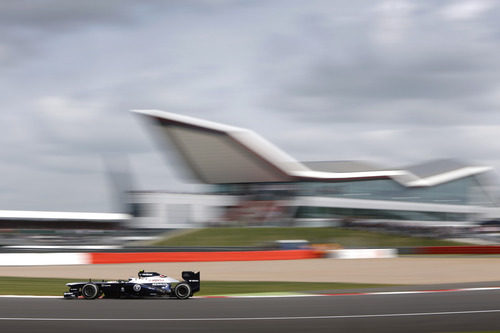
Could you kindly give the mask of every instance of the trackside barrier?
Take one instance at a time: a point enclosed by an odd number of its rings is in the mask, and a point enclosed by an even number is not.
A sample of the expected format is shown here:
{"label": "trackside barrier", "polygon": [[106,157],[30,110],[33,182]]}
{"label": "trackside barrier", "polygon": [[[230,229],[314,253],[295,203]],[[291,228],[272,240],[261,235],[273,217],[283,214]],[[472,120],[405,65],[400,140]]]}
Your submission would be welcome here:
{"label": "trackside barrier", "polygon": [[326,251],[326,258],[345,259],[360,259],[383,258],[392,258],[397,257],[397,249],[340,249],[336,250],[332,250]]}
{"label": "trackside barrier", "polygon": [[249,261],[272,260],[288,260],[321,258],[323,255],[323,251],[311,250],[276,250],[272,251],[242,251],[220,252],[149,252],[139,253],[135,252],[121,253],[91,253],[91,264],[134,263],[159,262],[195,262],[218,261]]}
{"label": "trackside barrier", "polygon": [[0,266],[26,266],[49,265],[75,265],[88,264],[92,261],[89,253],[0,253]]}
{"label": "trackside barrier", "polygon": [[323,251],[313,250],[284,250],[262,251],[240,251],[218,252],[127,252],[107,253],[103,252],[95,253],[0,253],[0,266],[23,266],[46,265],[72,265],[95,264],[139,263],[154,262],[185,262],[208,261],[246,261],[279,260],[314,259],[323,257]]}
{"label": "trackside barrier", "polygon": [[418,248],[412,247],[400,247],[402,248],[397,248],[397,251],[398,255],[413,255],[417,254],[417,252]]}
{"label": "trackside barrier", "polygon": [[478,245],[474,245],[472,246],[446,246],[424,247],[419,247],[415,248],[415,254],[500,254],[500,246]]}
{"label": "trackside barrier", "polygon": [[500,246],[437,246],[435,247],[412,247],[396,249],[362,249],[312,250],[308,249],[302,250],[245,251],[205,252],[144,252],[108,253],[104,252],[94,253],[0,253],[0,266],[25,266],[48,265],[72,265],[95,264],[131,263],[160,262],[185,262],[208,261],[245,261],[313,259],[325,257],[330,258],[355,259],[364,258],[390,258],[395,257],[399,254],[423,254],[427,255],[436,254],[500,254]]}

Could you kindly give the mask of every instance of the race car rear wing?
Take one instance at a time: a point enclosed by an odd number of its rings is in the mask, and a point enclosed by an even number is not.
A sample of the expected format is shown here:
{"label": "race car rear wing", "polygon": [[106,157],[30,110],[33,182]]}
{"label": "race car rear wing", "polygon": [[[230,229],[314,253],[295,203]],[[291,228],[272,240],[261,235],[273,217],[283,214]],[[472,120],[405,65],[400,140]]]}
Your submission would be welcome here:
{"label": "race car rear wing", "polygon": [[182,279],[189,284],[191,288],[193,293],[199,291],[200,289],[200,272],[187,271],[183,271],[182,274]]}

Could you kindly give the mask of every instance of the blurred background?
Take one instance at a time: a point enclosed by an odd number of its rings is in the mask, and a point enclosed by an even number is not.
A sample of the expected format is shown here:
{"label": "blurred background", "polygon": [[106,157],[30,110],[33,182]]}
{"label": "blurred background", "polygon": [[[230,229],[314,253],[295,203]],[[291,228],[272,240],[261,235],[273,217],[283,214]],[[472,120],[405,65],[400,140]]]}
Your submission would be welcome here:
{"label": "blurred background", "polygon": [[[0,2],[1,131],[0,246],[113,246],[154,244],[167,231],[205,227],[342,228],[438,238],[449,238],[476,243],[496,243],[500,212],[498,186],[500,113],[499,6],[495,1],[257,1],[210,0],[156,1],[89,1],[74,3],[56,0]],[[160,109],[175,114],[131,113],[131,109]],[[339,239],[316,235],[307,241],[341,243]],[[276,239],[301,237],[304,229],[293,234],[272,236]],[[266,246],[268,240],[259,239],[250,245]]]}

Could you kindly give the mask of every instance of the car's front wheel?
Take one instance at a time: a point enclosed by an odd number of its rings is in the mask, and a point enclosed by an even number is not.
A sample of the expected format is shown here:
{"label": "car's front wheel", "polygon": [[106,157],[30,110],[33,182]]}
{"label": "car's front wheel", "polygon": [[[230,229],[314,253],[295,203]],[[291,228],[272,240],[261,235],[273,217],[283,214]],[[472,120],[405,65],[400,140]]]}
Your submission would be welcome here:
{"label": "car's front wheel", "polygon": [[192,293],[192,291],[190,285],[187,283],[184,282],[180,283],[175,287],[174,292],[175,296],[179,299],[186,299],[190,297]]}
{"label": "car's front wheel", "polygon": [[83,285],[81,292],[84,298],[87,299],[94,299],[98,297],[99,293],[99,288],[96,284],[90,283]]}

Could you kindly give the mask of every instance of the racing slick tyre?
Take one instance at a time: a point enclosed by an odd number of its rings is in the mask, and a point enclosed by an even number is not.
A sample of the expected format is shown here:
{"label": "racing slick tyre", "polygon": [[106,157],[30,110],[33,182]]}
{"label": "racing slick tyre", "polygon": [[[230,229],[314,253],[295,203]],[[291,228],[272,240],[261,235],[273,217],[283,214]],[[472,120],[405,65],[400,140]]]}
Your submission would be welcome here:
{"label": "racing slick tyre", "polygon": [[177,285],[174,290],[174,292],[175,296],[179,299],[185,299],[189,298],[192,294],[192,291],[190,285],[187,283],[182,282],[182,283],[177,284]]}
{"label": "racing slick tyre", "polygon": [[82,287],[81,292],[84,298],[87,299],[94,299],[98,297],[99,295],[99,287],[96,285],[92,283],[87,283],[89,284],[86,284]]}

